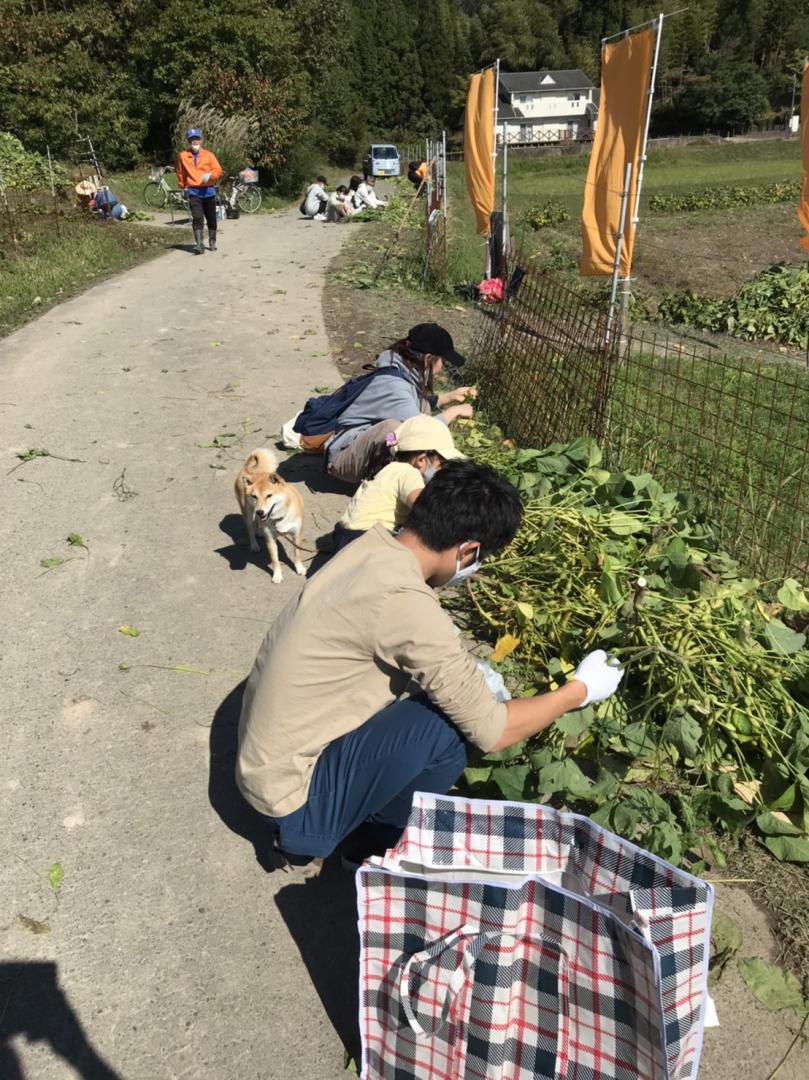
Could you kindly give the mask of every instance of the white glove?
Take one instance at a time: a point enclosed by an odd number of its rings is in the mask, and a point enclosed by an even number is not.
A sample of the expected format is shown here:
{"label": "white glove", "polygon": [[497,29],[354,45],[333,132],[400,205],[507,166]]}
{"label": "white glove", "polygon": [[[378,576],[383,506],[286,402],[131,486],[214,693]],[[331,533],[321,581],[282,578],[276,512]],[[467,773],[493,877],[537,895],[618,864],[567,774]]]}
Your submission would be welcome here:
{"label": "white glove", "polygon": [[202,175],[202,183],[206,183],[210,180],[211,176],[211,172],[207,172]]}
{"label": "white glove", "polygon": [[592,703],[602,701],[610,697],[617,689],[623,676],[624,672],[618,665],[617,661],[609,661],[604,650],[600,649],[586,655],[572,677],[584,683],[586,690],[586,697],[580,708],[584,707]]}

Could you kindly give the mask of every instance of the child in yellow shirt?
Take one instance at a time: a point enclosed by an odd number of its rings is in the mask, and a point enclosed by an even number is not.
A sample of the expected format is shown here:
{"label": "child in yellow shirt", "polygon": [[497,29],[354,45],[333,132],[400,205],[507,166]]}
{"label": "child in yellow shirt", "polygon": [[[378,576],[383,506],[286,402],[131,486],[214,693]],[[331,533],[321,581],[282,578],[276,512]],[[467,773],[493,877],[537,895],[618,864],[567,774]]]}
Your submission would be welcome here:
{"label": "child in yellow shirt", "polygon": [[403,525],[411,507],[427,483],[446,460],[465,458],[456,448],[447,424],[442,419],[420,415],[405,421],[391,434],[370,461],[366,476],[334,530],[333,536],[335,553],[378,522],[391,531]]}

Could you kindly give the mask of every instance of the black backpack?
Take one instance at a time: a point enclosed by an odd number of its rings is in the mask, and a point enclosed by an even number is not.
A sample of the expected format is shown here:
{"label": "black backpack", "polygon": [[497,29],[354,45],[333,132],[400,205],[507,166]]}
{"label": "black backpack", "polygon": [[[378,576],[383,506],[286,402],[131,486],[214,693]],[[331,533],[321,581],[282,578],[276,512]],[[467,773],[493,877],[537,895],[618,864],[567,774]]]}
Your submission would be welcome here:
{"label": "black backpack", "polygon": [[310,398],[294,423],[293,430],[304,436],[318,436],[334,431],[339,417],[360,395],[373,379],[381,375],[386,375],[407,379],[406,375],[394,366],[384,366],[352,378],[331,394]]}

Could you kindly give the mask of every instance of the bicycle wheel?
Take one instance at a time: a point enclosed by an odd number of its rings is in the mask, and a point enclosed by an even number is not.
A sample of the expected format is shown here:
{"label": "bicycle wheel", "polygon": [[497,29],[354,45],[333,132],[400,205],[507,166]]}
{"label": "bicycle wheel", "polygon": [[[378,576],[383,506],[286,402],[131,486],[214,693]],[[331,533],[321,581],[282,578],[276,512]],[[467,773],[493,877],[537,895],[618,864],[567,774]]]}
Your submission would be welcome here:
{"label": "bicycle wheel", "polygon": [[262,199],[261,189],[256,185],[251,184],[239,188],[237,196],[237,206],[245,213],[254,213],[259,209]]}
{"label": "bicycle wheel", "polygon": [[143,196],[147,205],[154,208],[164,208],[167,203],[167,191],[165,185],[152,181],[145,186]]}

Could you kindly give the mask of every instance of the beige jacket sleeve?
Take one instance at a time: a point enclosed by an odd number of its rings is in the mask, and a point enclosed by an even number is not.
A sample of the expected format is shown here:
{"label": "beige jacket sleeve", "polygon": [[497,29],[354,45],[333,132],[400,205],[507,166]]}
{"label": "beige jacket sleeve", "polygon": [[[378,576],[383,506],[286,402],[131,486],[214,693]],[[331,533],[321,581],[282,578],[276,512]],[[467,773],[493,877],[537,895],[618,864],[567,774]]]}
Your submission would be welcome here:
{"label": "beige jacket sleeve", "polygon": [[506,706],[495,699],[486,686],[484,678],[453,629],[451,621],[431,594],[414,590],[404,590],[390,595],[382,607],[376,635],[376,648],[379,659],[406,672],[459,730],[475,745],[485,751],[493,749],[502,734],[506,721]]}

